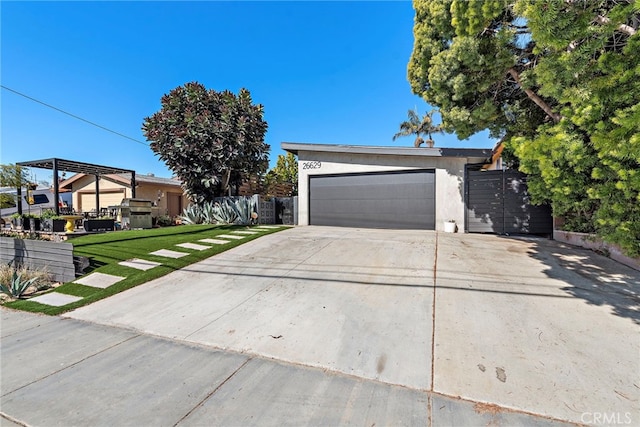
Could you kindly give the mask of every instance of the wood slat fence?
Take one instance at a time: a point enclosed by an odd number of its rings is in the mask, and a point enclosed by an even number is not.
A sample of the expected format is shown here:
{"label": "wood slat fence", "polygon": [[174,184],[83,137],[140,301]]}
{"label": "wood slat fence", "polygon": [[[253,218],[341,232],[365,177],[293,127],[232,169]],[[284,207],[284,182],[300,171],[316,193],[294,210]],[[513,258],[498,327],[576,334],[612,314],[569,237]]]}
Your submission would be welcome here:
{"label": "wood slat fence", "polygon": [[18,265],[25,266],[29,268],[42,270],[44,269],[52,275],[54,280],[62,282],[67,282],[75,280],[75,270],[73,254],[73,245],[70,243],[55,242],[39,240],[18,239],[6,237],[0,237],[0,261],[6,264],[12,261]]}

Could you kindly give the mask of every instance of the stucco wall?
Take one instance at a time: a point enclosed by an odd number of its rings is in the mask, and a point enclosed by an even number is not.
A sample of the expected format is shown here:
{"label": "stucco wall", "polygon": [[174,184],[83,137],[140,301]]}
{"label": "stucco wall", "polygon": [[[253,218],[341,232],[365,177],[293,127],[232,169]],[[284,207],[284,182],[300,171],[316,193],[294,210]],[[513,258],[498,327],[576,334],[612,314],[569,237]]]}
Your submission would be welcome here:
{"label": "stucco wall", "polygon": [[[168,202],[167,194],[172,193],[178,193],[182,195],[182,206],[186,207],[189,203],[180,186],[143,182],[138,181],[136,189],[136,198],[150,200],[157,204],[159,215],[165,215],[168,210],[167,202]],[[95,203],[91,198],[92,203],[88,209],[80,204],[80,194],[91,194],[95,195],[95,176],[85,176],[72,184],[73,197],[72,197],[74,209],[78,211],[86,211],[95,207]],[[116,182],[106,179],[101,179],[99,183],[99,190],[101,194],[111,194],[118,193],[119,200],[132,197],[130,188]],[[101,202],[102,208],[107,206]]]}
{"label": "stucco wall", "polygon": [[[403,156],[338,153],[310,151],[298,151],[299,165],[299,201],[298,220],[300,225],[309,225],[309,175],[315,175],[366,172],[376,172],[419,169],[435,169],[436,193],[436,230],[444,230],[444,222],[451,219],[455,220],[461,230],[464,224],[464,167],[467,162],[467,158],[441,157]],[[305,169],[304,163],[312,161],[321,161],[320,167],[316,169]]]}

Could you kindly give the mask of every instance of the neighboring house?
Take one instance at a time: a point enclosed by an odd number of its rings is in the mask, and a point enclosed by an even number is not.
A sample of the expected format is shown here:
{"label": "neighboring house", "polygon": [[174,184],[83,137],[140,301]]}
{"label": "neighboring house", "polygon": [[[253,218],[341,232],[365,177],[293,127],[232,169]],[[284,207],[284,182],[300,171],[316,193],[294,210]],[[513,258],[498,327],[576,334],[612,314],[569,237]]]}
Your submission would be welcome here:
{"label": "neighboring house", "polygon": [[[168,215],[172,217],[180,215],[189,202],[182,189],[180,180],[173,178],[160,178],[151,174],[143,175],[136,174],[136,199],[143,199],[150,200],[158,207],[159,215]],[[96,193],[95,176],[79,173],[60,183],[60,188],[72,190],[72,206],[76,212],[88,212],[96,209]],[[99,182],[100,208],[119,205],[123,199],[132,197],[130,176],[122,175],[103,175]]]}
{"label": "neighboring house", "polygon": [[[455,221],[460,231],[465,231],[468,223],[477,221],[487,225],[486,232],[505,232],[498,224],[516,224],[519,228],[516,232],[526,233],[530,215],[525,183],[511,192],[523,201],[516,210],[510,211],[492,202],[501,198],[506,184],[497,189],[492,180],[485,188],[483,179],[504,173],[499,169],[499,151],[488,149],[387,147],[290,143],[282,143],[282,149],[297,155],[299,160],[298,205],[298,225],[323,225],[374,228],[444,230],[446,222]],[[489,194],[486,206],[468,204],[469,196]],[[474,181],[470,183],[469,176],[475,176]]]}

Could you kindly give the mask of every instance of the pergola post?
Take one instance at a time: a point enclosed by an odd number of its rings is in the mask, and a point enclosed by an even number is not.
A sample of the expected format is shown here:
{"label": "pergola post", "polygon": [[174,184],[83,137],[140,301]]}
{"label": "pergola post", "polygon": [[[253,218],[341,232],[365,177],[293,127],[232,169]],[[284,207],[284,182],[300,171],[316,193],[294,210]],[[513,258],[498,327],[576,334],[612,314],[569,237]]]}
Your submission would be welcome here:
{"label": "pergola post", "polygon": [[131,174],[131,192],[132,198],[135,198],[136,196],[136,184],[135,171],[132,171]]}
{"label": "pergola post", "polygon": [[60,213],[59,193],[58,170],[57,159],[53,159],[52,165],[53,169],[53,183],[55,203],[55,210],[56,216],[61,214]]}
{"label": "pergola post", "polygon": [[18,211],[17,211],[19,215],[22,215],[23,212],[22,207],[22,201],[21,180],[18,184],[17,189],[17,207]]}
{"label": "pergola post", "polygon": [[100,175],[96,174],[95,177],[95,181],[96,201],[96,216],[99,216],[100,209],[99,200],[99,185]]}

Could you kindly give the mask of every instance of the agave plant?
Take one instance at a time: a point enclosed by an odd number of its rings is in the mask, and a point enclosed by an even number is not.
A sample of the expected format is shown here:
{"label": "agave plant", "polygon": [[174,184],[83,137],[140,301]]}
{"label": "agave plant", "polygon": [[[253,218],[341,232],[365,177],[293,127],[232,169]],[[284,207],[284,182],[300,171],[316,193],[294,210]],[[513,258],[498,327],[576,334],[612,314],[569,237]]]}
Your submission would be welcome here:
{"label": "agave plant", "polygon": [[202,205],[201,210],[202,222],[206,224],[216,224],[217,221],[215,215],[216,208],[214,203],[210,202],[207,202]]}
{"label": "agave plant", "polygon": [[201,208],[197,204],[192,204],[188,206],[183,210],[183,215],[180,217],[183,223],[188,224],[199,224],[203,222],[203,217]]}
{"label": "agave plant", "polygon": [[235,204],[238,212],[238,218],[235,223],[242,225],[247,225],[251,224],[252,220],[252,214],[254,211],[254,204],[252,199],[248,197],[244,197],[236,200]]}
{"label": "agave plant", "polygon": [[239,216],[239,213],[234,203],[227,199],[225,199],[220,202],[215,203],[215,209],[214,216],[218,224],[232,224],[236,222]]}
{"label": "agave plant", "polygon": [[28,280],[22,280],[22,274],[19,274],[15,269],[11,279],[8,283],[0,283],[0,292],[1,292],[14,298],[21,298],[29,287],[34,284],[39,277],[34,277]]}

